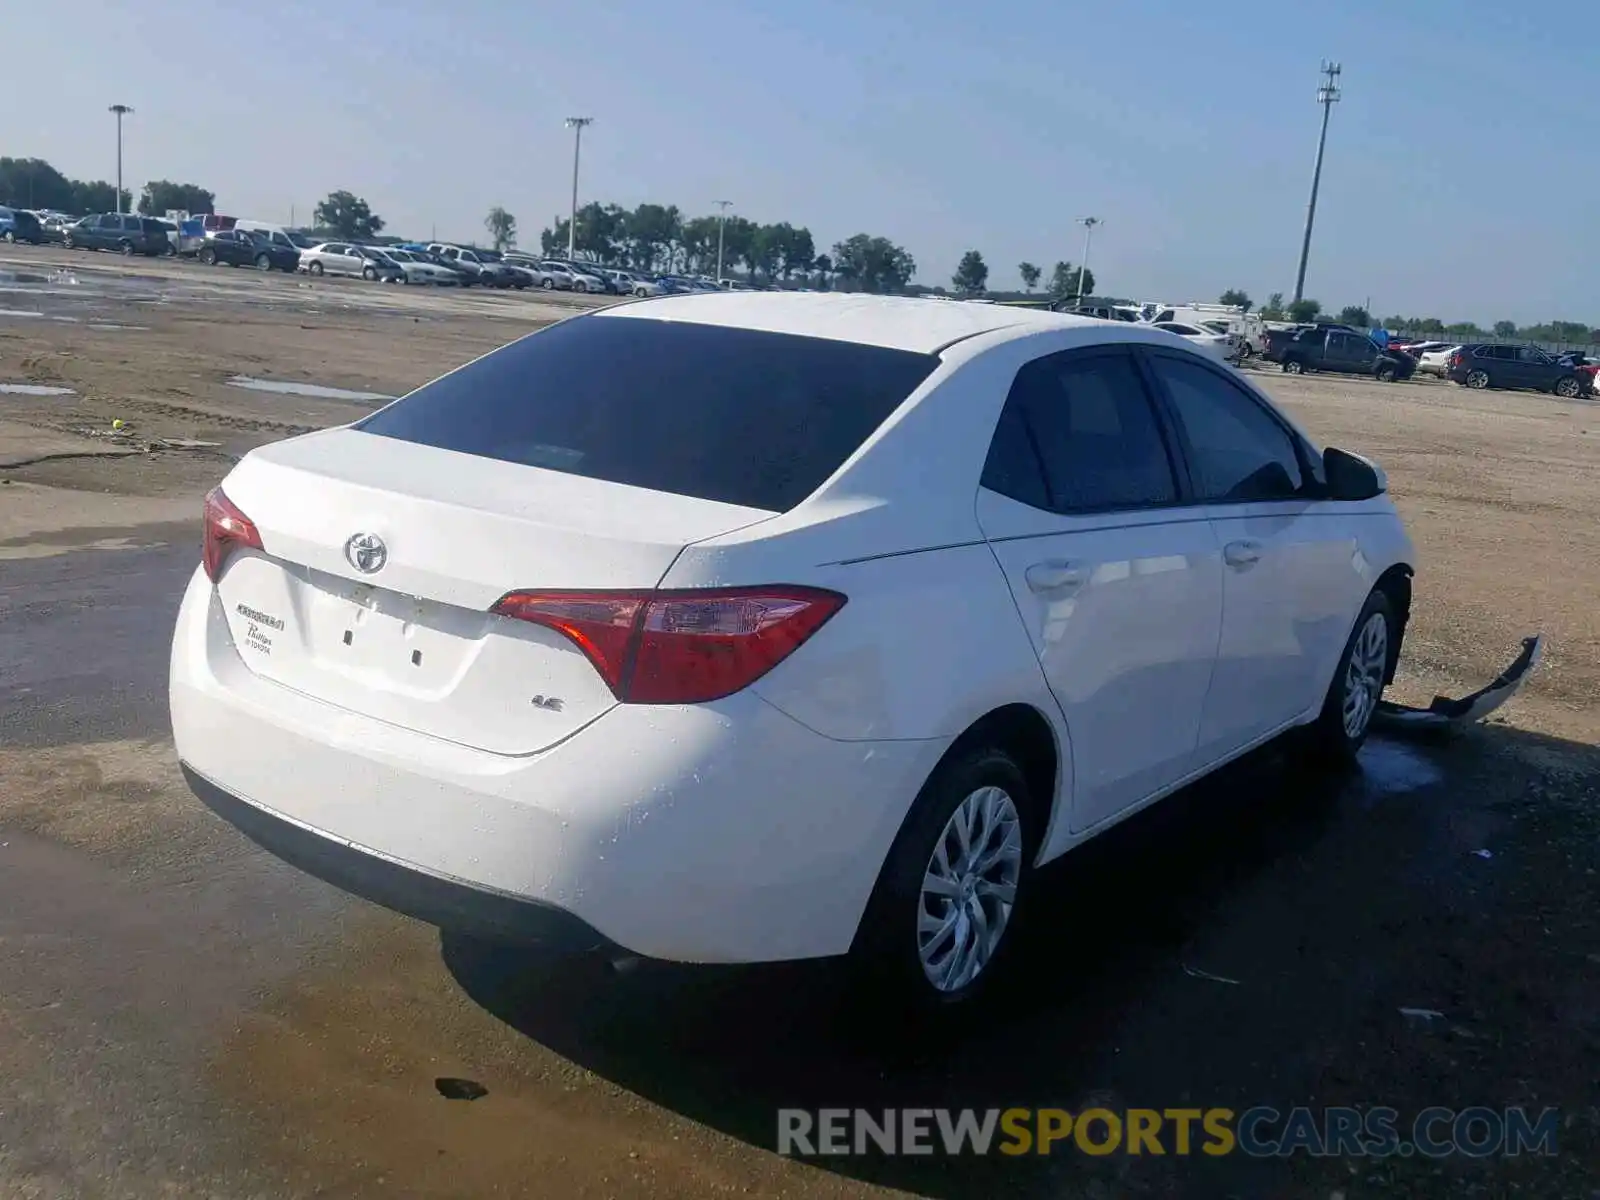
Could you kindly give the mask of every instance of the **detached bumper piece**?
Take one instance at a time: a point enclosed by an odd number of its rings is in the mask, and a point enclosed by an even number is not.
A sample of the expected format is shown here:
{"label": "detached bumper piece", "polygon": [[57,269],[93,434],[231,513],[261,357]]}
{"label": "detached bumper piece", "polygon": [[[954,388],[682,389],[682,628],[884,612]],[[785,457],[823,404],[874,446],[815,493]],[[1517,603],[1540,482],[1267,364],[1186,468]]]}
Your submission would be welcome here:
{"label": "detached bumper piece", "polygon": [[1426,710],[1381,700],[1373,717],[1374,723],[1387,731],[1402,733],[1438,732],[1478,722],[1498,709],[1518,691],[1542,659],[1544,639],[1542,634],[1523,639],[1522,649],[1512,664],[1487,686],[1461,699],[1436,696]]}

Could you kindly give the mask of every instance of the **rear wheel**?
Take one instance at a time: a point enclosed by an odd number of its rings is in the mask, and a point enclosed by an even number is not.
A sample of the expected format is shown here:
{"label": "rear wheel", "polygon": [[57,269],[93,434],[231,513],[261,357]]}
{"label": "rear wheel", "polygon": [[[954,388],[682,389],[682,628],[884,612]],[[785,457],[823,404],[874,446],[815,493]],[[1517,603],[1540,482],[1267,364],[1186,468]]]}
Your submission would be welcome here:
{"label": "rear wheel", "polygon": [[541,288],[545,290],[553,290],[555,285],[552,278],[546,277],[540,281]]}
{"label": "rear wheel", "polygon": [[255,260],[255,265],[257,269],[264,272],[270,271],[272,264],[270,256],[264,253],[257,256]]}
{"label": "rear wheel", "polygon": [[127,240],[123,240],[118,243],[118,249],[123,256],[130,257],[135,253],[135,249],[131,241]]}
{"label": "rear wheel", "polygon": [[851,953],[873,999],[901,1002],[926,1015],[951,1010],[972,1001],[997,973],[1014,942],[1019,903],[1031,878],[1031,858],[1037,843],[1030,825],[1035,811],[1025,775],[1014,757],[993,745],[977,747],[941,765],[924,786],[891,849],[870,901]]}
{"label": "rear wheel", "polygon": [[16,236],[13,230],[8,229],[1,235],[0,235],[7,244],[13,244],[17,241]]}
{"label": "rear wheel", "polygon": [[1391,648],[1395,630],[1394,613],[1386,594],[1374,589],[1361,610],[1330,685],[1321,714],[1309,731],[1315,752],[1334,762],[1352,762],[1365,740],[1388,676]]}
{"label": "rear wheel", "polygon": [[1553,389],[1556,395],[1566,398],[1575,398],[1581,393],[1581,381],[1575,376],[1565,376],[1556,381]]}
{"label": "rear wheel", "polygon": [[574,285],[574,291],[581,293],[586,293],[588,288],[585,282],[579,279]]}
{"label": "rear wheel", "polygon": [[202,249],[197,256],[199,261],[203,264],[208,266],[216,264],[217,258],[215,250],[208,247]]}
{"label": "rear wheel", "polygon": [[1467,387],[1477,390],[1482,390],[1490,387],[1490,378],[1486,371],[1479,369],[1473,369],[1467,373],[1465,381]]}
{"label": "rear wheel", "polygon": [[1391,364],[1380,364],[1375,373],[1377,380],[1384,382],[1393,382],[1397,377],[1396,368]]}
{"label": "rear wheel", "polygon": [[1298,375],[1304,373],[1304,365],[1300,360],[1294,359],[1288,359],[1283,362],[1281,369],[1283,373]]}

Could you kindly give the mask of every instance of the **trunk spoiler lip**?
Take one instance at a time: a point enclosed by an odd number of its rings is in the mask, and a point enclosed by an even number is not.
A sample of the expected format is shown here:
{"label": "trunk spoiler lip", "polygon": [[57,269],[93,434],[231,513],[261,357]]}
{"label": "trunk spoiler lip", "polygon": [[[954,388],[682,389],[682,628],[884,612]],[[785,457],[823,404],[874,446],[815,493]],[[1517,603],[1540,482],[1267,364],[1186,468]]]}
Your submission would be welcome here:
{"label": "trunk spoiler lip", "polygon": [[1522,639],[1522,647],[1515,660],[1488,685],[1462,698],[1435,696],[1427,708],[1418,708],[1385,700],[1380,702],[1374,714],[1374,722],[1386,729],[1398,732],[1417,731],[1437,731],[1456,728],[1480,721],[1495,711],[1516,694],[1542,660],[1545,640],[1542,633]]}

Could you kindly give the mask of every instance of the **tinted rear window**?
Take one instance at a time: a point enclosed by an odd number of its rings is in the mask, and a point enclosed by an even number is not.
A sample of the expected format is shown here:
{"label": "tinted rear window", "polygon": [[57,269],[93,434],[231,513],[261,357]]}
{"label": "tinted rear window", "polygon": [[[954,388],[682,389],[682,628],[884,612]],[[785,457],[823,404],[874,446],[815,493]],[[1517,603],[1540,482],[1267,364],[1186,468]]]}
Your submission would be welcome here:
{"label": "tinted rear window", "polygon": [[357,425],[369,433],[486,457],[677,494],[777,511],[791,509],[819,486],[939,364],[935,356],[840,341],[653,319],[596,316],[575,318],[524,338],[422,388]]}

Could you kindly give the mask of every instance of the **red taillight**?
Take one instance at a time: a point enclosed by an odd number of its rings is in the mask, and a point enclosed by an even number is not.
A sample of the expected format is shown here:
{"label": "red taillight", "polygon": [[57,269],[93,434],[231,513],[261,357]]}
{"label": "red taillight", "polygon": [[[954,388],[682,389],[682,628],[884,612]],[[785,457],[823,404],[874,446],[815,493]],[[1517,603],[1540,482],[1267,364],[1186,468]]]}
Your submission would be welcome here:
{"label": "red taillight", "polygon": [[1450,369],[1453,369],[1459,366],[1463,360],[1463,355],[1459,352],[1455,352],[1450,355],[1449,362]]}
{"label": "red taillight", "polygon": [[620,702],[645,704],[698,703],[725,697],[755,682],[795,650],[845,604],[844,595],[795,585],[724,589],[646,592],[512,592],[496,603],[493,612],[558,630],[583,649]]}
{"label": "red taillight", "polygon": [[204,503],[203,565],[206,573],[214,584],[218,581],[227,558],[237,548],[245,547],[263,550],[259,532],[253,522],[229,500],[219,486],[207,494]]}

